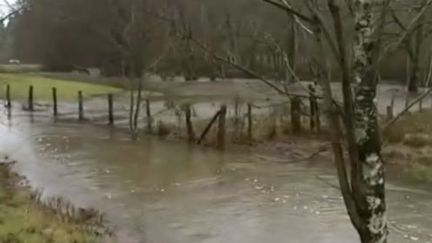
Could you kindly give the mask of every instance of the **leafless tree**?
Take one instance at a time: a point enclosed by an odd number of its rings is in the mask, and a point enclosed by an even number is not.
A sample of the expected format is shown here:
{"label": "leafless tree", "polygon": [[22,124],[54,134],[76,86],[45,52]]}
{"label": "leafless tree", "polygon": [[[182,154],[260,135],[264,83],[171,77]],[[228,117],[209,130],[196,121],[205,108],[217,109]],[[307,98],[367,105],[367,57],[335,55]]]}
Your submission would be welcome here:
{"label": "leafless tree", "polygon": [[[325,67],[324,53],[320,53],[318,59],[321,65],[320,83],[324,90],[329,123],[332,131],[332,146],[341,189],[346,206],[352,222],[358,232],[363,243],[379,243],[386,242],[388,233],[386,213],[384,165],[381,156],[381,145],[379,131],[377,110],[375,105],[378,73],[377,64],[381,42],[382,27],[387,15],[389,1],[373,0],[358,0],[347,2],[332,0],[327,0],[326,3],[315,1],[306,1],[306,5],[309,11],[308,15],[300,10],[295,9],[285,0],[262,0],[292,15],[309,26],[318,46],[321,50],[329,48],[339,67],[343,96],[342,107],[339,106],[332,93],[331,85]],[[342,20],[342,12],[352,12],[352,20],[347,22]],[[346,33],[353,33],[353,43],[349,44],[350,37]],[[344,148],[347,148],[348,158],[344,157]],[[325,16],[325,9],[331,14],[330,18]],[[352,83],[357,83],[357,88],[353,90]],[[350,53],[353,53],[351,65],[350,60]],[[352,46],[352,50],[348,49]]]}

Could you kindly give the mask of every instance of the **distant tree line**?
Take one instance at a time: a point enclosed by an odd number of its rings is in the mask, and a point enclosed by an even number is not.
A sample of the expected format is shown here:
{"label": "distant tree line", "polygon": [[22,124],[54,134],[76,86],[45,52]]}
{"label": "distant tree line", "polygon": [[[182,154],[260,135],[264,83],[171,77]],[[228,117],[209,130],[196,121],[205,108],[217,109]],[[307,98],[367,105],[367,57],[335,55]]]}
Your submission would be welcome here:
{"label": "distant tree line", "polygon": [[[18,4],[24,8],[9,21],[9,26],[2,26],[2,32],[8,33],[6,38],[0,32],[0,41],[12,50],[3,53],[26,62],[40,63],[50,70],[65,71],[71,67],[99,67],[106,76],[118,76],[128,72],[138,76],[159,55],[161,60],[151,69],[165,77],[180,75],[189,80],[202,76],[215,77],[223,76],[234,77],[249,76],[229,65],[216,62],[209,54],[196,46],[188,37],[202,41],[211,51],[268,77],[287,80],[292,78],[288,77],[283,53],[287,54],[291,66],[302,78],[311,78],[311,69],[314,64],[312,56],[318,51],[307,31],[290,15],[264,4],[262,0],[201,0],[68,0],[20,0]],[[393,0],[391,4],[391,17],[386,20],[384,44],[389,45],[400,40],[402,44],[395,48],[381,63],[383,79],[409,80],[410,91],[416,91],[419,84],[424,84],[431,61],[430,54],[431,14],[426,13],[413,25],[411,21],[428,1],[422,0]],[[315,1],[323,11],[323,17],[330,20],[330,13],[325,8],[325,1]],[[295,7],[302,10],[307,8],[302,0],[289,1]],[[334,67],[334,75],[339,75],[336,62],[330,61],[329,65]],[[349,21],[349,9],[344,9],[343,18]],[[408,28],[413,29],[401,40],[401,34]]]}

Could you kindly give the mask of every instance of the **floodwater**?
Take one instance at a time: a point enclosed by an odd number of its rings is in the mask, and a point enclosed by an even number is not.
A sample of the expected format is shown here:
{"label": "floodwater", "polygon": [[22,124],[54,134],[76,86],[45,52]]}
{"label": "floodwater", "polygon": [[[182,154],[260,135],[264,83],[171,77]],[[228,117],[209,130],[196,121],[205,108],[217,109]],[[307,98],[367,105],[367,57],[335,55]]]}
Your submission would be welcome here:
{"label": "floodwater", "polygon": [[[239,151],[221,153],[212,149],[165,141],[152,137],[145,137],[139,142],[132,142],[127,134],[107,128],[98,127],[87,124],[70,124],[54,123],[44,118],[35,117],[31,120],[25,116],[17,116],[10,125],[5,120],[0,127],[0,151],[17,160],[16,170],[26,176],[35,188],[42,188],[46,196],[55,195],[63,196],[79,206],[93,206],[105,212],[112,223],[118,230],[119,242],[168,243],[260,243],[264,242],[315,243],[354,243],[359,241],[348,219],[338,190],[331,186],[337,184],[334,170],[320,161],[292,164],[286,163],[291,157],[274,157],[253,152]],[[432,193],[415,185],[408,185],[394,181],[388,185],[389,217],[391,223],[391,243],[418,242],[432,242]]]}

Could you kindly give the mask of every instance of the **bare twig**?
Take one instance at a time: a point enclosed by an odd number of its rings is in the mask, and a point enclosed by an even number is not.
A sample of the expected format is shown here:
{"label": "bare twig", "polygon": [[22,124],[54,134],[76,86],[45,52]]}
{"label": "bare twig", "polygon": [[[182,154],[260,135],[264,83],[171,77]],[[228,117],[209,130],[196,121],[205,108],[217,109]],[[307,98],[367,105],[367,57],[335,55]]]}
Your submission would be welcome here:
{"label": "bare twig", "polygon": [[275,0],[261,0],[263,1],[277,7],[278,8],[301,19],[302,20],[312,24],[313,20],[313,19],[297,11],[288,5],[285,4],[277,1]]}
{"label": "bare twig", "polygon": [[269,80],[268,80],[255,72],[241,65],[231,61],[230,59],[221,56],[214,52],[203,43],[193,38],[192,37],[191,41],[202,50],[214,58],[214,59],[224,63],[230,65],[235,68],[254,78],[258,79],[276,91],[280,94],[290,97],[299,97],[306,98],[310,97],[308,95],[296,94],[286,92],[281,88],[274,84]]}
{"label": "bare twig", "polygon": [[[377,62],[380,63],[386,56],[390,51],[398,48],[401,44],[405,42],[408,37],[416,28],[419,21],[425,15],[426,11],[432,4],[432,0],[428,0],[422,7],[418,13],[411,21],[409,25],[410,26],[405,27],[401,26],[401,22],[400,21],[396,21],[397,24],[401,27],[405,29],[404,33],[400,36],[400,38],[396,41],[394,45],[390,45],[386,47],[379,57]],[[395,19],[395,15],[392,15],[393,19]]]}
{"label": "bare twig", "polygon": [[0,18],[0,22],[3,22],[16,14],[25,9],[25,8],[26,7],[22,6],[18,8],[9,12],[9,13],[4,16]]}

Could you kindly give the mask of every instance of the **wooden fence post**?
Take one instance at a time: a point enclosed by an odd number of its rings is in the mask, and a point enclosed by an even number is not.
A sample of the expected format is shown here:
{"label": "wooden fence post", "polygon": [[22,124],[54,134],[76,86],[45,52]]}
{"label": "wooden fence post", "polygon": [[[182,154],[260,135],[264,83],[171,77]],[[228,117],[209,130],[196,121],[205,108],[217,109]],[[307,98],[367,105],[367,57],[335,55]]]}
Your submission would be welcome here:
{"label": "wooden fence post", "polygon": [[226,121],[227,107],[226,105],[222,105],[220,111],[218,126],[217,141],[217,146],[220,150],[224,150],[225,149],[226,131]]}
{"label": "wooden fence post", "polygon": [[253,127],[252,110],[252,104],[250,103],[248,103],[248,107],[247,120],[247,127],[248,125],[247,129],[248,139],[251,140],[253,139],[253,133],[252,131]]}
{"label": "wooden fence post", "polygon": [[309,91],[309,95],[310,117],[310,129],[311,131],[315,131],[317,127],[317,118],[316,118],[318,114],[317,109],[317,104],[316,91],[313,85],[309,85],[308,87]]}
{"label": "wooden fence post", "polygon": [[6,98],[7,102],[6,106],[9,111],[12,107],[11,101],[10,86],[11,85],[7,84],[6,91]]}
{"label": "wooden fence post", "polygon": [[83,95],[82,91],[78,91],[78,103],[79,115],[79,119],[80,121],[84,120],[84,114],[83,99]]}
{"label": "wooden fence post", "polygon": [[53,106],[53,111],[54,117],[57,117],[58,115],[57,98],[57,90],[54,86],[52,89]]}
{"label": "wooden fence post", "polygon": [[108,94],[108,115],[109,125],[114,125],[114,116],[113,112],[114,114],[113,101],[113,96],[112,94]]}
{"label": "wooden fence post", "polygon": [[309,90],[310,100],[310,127],[311,131],[314,131],[319,132],[321,123],[320,120],[319,108],[318,101],[316,94],[316,90],[315,86],[311,84],[311,85],[308,86]]}
{"label": "wooden fence post", "polygon": [[34,96],[33,91],[34,93],[34,89],[33,85],[31,85],[29,86],[28,101],[28,107],[29,111],[34,111],[34,103],[33,105]]}
{"label": "wooden fence post", "polygon": [[191,107],[189,104],[185,106],[185,118],[187,131],[188,137],[188,141],[191,143],[195,142],[195,134],[191,120],[192,113],[191,108]]}
{"label": "wooden fence post", "polygon": [[298,97],[293,97],[291,100],[291,116],[292,132],[293,134],[297,134],[301,133],[302,129],[301,124],[301,113],[300,115],[301,107],[301,99]]}
{"label": "wooden fence post", "polygon": [[315,97],[311,96],[310,97],[310,130],[315,132],[317,124],[316,123],[316,118],[317,114],[316,109],[316,103],[317,101]]}
{"label": "wooden fence post", "polygon": [[147,129],[150,133],[152,130],[153,124],[153,120],[151,112],[151,104],[149,99],[146,99],[146,108],[147,124]]}
{"label": "wooden fence post", "polygon": [[393,119],[394,117],[394,110],[395,100],[395,96],[393,95],[391,99],[390,104],[386,107],[386,111],[387,121],[389,121]]}

